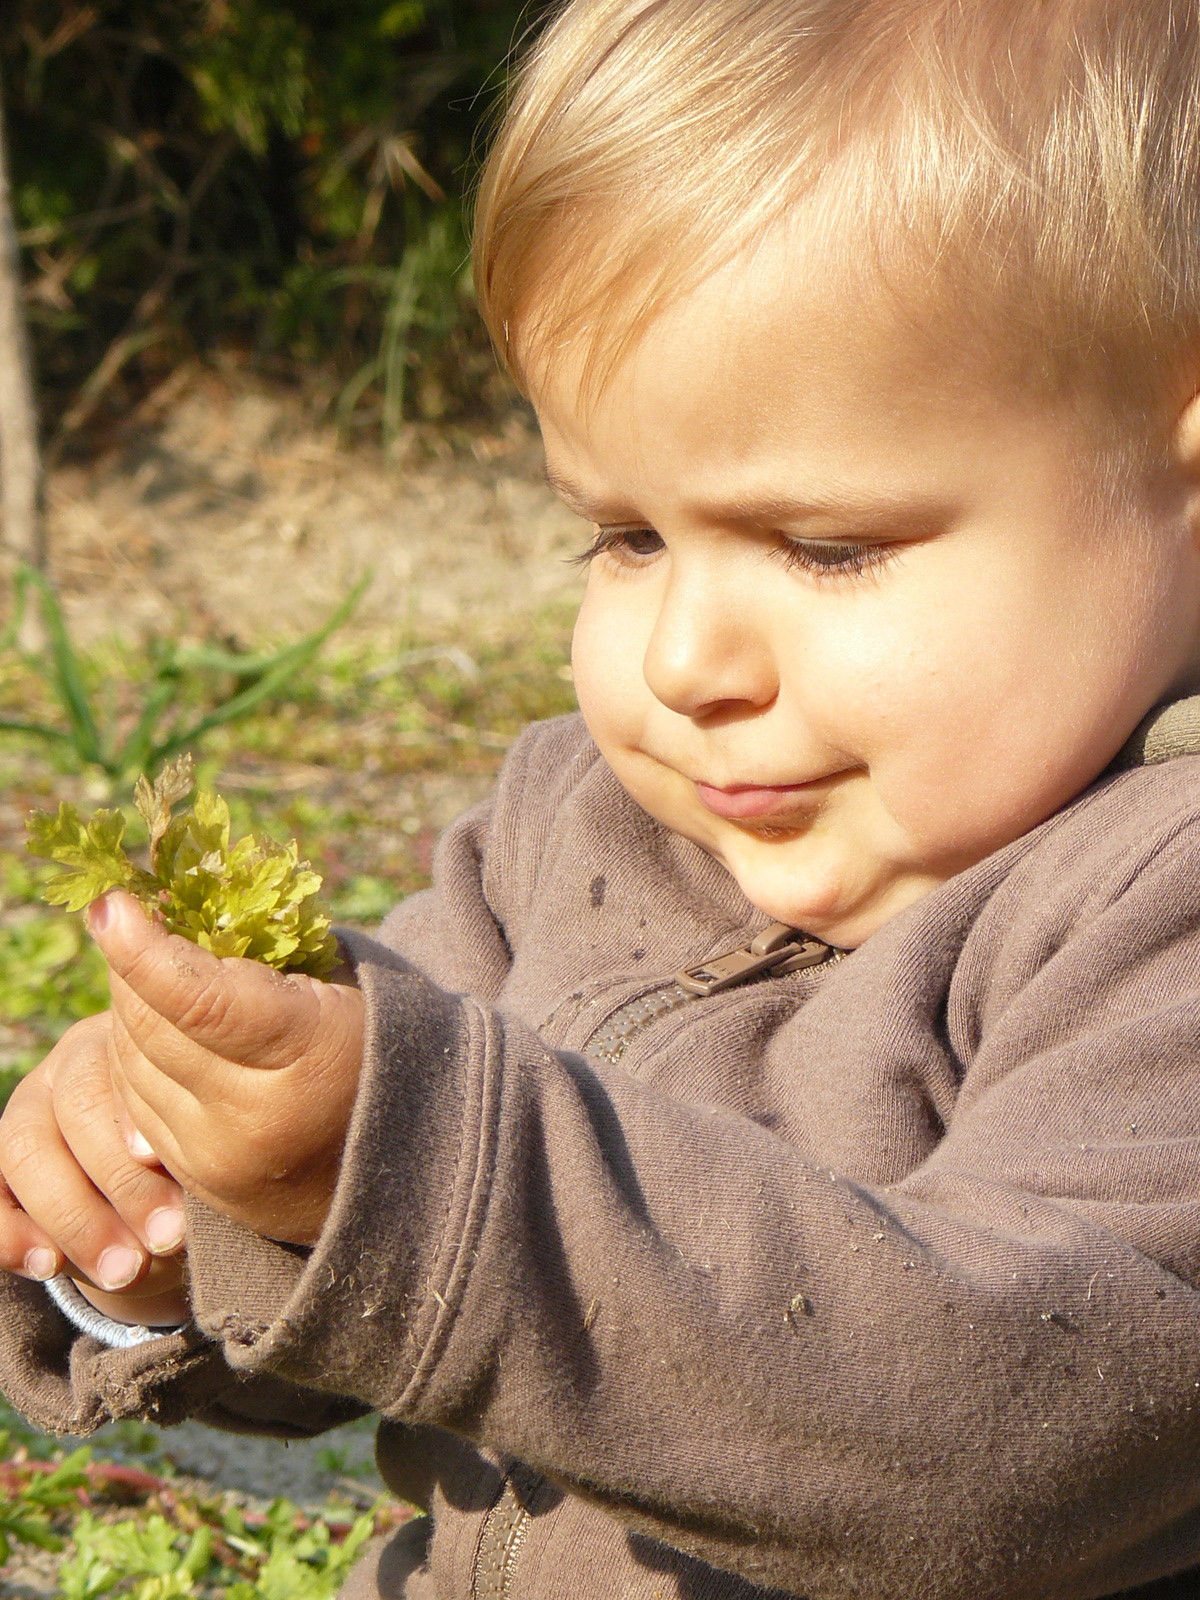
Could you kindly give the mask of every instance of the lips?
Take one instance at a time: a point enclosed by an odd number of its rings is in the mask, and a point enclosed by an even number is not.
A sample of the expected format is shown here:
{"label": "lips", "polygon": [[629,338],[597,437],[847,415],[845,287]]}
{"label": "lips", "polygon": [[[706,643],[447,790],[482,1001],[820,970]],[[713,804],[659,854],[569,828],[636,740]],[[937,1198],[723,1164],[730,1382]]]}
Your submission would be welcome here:
{"label": "lips", "polygon": [[810,805],[821,779],[796,785],[762,786],[741,785],[719,788],[699,782],[694,786],[703,804],[716,815],[732,820],[792,815],[808,801]]}

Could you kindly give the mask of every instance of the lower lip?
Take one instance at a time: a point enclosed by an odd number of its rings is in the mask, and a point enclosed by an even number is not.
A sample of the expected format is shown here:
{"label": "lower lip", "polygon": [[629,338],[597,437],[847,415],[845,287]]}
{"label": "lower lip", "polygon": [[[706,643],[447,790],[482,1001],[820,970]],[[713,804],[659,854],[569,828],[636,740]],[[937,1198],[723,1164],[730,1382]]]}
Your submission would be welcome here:
{"label": "lower lip", "polygon": [[703,804],[716,815],[731,819],[755,818],[794,811],[799,803],[812,797],[817,783],[772,787],[739,787],[728,789],[721,789],[697,782],[696,789]]}

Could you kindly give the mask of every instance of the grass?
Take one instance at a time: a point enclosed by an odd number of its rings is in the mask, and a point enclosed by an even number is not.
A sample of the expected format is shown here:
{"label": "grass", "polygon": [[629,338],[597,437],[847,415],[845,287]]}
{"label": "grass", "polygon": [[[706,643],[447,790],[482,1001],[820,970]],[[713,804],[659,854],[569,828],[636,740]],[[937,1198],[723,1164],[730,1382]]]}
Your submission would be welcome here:
{"label": "grass", "polygon": [[365,1541],[404,1522],[412,1513],[380,1496],[365,1512],[335,1499],[315,1513],[281,1498],[264,1504],[229,1492],[213,1493],[179,1476],[155,1448],[152,1431],[135,1424],[120,1425],[141,1453],[137,1459],[102,1459],[87,1446],[63,1453],[2,1406],[0,1417],[7,1425],[0,1433],[0,1556],[17,1568],[23,1565],[64,1600],[103,1600],[121,1595],[143,1600],[332,1600]]}
{"label": "grass", "polygon": [[[505,632],[429,634],[385,645],[367,636],[336,643],[288,689],[289,700],[264,705],[238,724],[214,730],[196,753],[201,779],[227,795],[238,827],[296,839],[320,872],[337,920],[370,926],[403,896],[428,883],[434,839],[450,817],[487,791],[513,739],[529,721],[575,708],[568,661],[571,608],[559,604]],[[56,1455],[54,1443],[0,1411],[0,1533],[19,1558],[29,1548],[56,1565],[56,1592],[71,1600],[127,1595],[143,1600],[222,1596],[229,1600],[319,1600],[334,1595],[362,1541],[407,1515],[383,1501],[366,1511],[334,1505],[318,1516],[282,1500],[264,1507],[183,1487],[159,1452],[169,1437],[125,1423],[135,1448]],[[76,1018],[104,1008],[104,969],[78,921],[45,906],[38,898],[46,870],[23,853],[24,815],[31,806],[128,804],[98,769],[80,770],[59,747],[8,732],[0,738],[0,1094],[6,1094]],[[113,642],[92,654],[87,666],[113,720],[134,716],[154,664],[145,654]],[[51,717],[56,713],[43,681],[18,658],[6,657],[0,667],[0,714]]]}

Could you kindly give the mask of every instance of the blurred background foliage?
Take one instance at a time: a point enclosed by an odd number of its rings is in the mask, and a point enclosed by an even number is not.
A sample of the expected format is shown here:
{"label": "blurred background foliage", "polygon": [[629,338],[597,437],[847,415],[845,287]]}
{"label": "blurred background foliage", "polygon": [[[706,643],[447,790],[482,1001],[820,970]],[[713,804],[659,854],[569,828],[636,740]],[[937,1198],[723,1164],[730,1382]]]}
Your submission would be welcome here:
{"label": "blurred background foliage", "polygon": [[219,347],[304,386],[318,407],[351,433],[390,437],[406,416],[442,422],[509,403],[472,307],[463,209],[482,129],[501,94],[509,49],[546,6],[502,0],[6,0],[0,11],[0,67],[6,96],[14,190],[40,393],[51,462],[121,414],[183,359]]}

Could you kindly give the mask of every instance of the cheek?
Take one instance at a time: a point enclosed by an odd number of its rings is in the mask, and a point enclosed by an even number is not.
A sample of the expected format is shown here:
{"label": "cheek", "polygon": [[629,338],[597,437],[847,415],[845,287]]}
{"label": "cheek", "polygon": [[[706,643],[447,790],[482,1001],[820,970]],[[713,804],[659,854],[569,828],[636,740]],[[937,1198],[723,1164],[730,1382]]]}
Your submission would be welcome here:
{"label": "cheek", "polygon": [[1112,708],[1108,691],[1091,698],[1095,680],[1083,683],[1066,608],[1045,606],[1020,584],[1002,584],[984,571],[916,572],[912,581],[849,597],[845,605],[814,608],[790,677],[799,722],[869,773],[871,794],[912,857],[955,866],[977,857],[1042,819],[1089,781],[1112,752],[1090,754],[1069,748],[1076,739],[1084,748],[1094,744],[1095,703]]}
{"label": "cheek", "polygon": [[843,657],[844,675],[838,713],[844,733],[870,771],[873,789],[916,853],[956,866],[978,858],[1043,821],[1099,775],[1160,689],[1140,671],[1143,633],[1127,615],[1117,627],[1106,605],[1082,603],[1083,584],[1011,582],[956,587],[956,603],[878,617],[856,649]]}
{"label": "cheek", "polygon": [[609,755],[612,745],[632,735],[640,725],[649,696],[642,668],[653,620],[628,592],[633,585],[612,581],[593,569],[575,626],[572,650],[572,666],[576,693],[583,716],[598,745]]}

